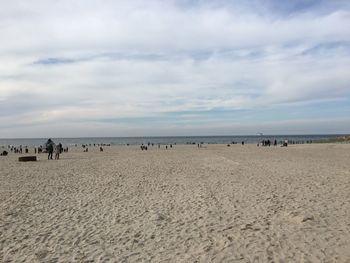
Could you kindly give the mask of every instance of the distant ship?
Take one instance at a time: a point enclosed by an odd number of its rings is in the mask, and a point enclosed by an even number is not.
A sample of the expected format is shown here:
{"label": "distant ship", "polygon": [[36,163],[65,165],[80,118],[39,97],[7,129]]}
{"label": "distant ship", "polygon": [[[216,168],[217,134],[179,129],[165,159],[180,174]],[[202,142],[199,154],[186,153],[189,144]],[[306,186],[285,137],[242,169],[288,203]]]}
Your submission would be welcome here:
{"label": "distant ship", "polygon": [[257,136],[263,136],[263,133],[257,133]]}

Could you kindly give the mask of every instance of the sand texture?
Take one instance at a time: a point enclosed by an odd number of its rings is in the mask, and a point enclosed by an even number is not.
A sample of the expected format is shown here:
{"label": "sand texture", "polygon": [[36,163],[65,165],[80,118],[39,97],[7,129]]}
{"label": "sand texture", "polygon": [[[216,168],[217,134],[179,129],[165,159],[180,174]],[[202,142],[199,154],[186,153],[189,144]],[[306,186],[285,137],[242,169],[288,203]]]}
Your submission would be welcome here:
{"label": "sand texture", "polygon": [[97,148],[90,147],[88,153],[83,153],[80,147],[62,155],[60,160],[46,160],[46,154],[38,155],[39,162],[18,163],[18,154],[0,158],[0,262],[350,262],[350,144],[317,144],[311,145],[295,145],[288,147],[258,147],[254,145],[208,145],[200,149],[195,145],[176,146],[171,149],[152,147],[147,151],[142,151],[136,146],[105,147],[105,151],[100,153]]}

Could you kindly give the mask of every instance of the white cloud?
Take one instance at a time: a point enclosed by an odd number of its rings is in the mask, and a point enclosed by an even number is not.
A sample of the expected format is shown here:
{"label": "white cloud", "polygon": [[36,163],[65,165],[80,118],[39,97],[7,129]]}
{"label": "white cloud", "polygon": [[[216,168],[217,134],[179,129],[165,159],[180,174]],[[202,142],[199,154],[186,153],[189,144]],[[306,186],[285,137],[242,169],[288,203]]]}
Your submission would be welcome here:
{"label": "white cloud", "polygon": [[[0,69],[0,128],[8,129],[20,124],[29,129],[30,125],[48,125],[55,122],[66,123],[79,132],[86,128],[82,123],[100,119],[155,116],[171,112],[200,112],[219,108],[229,110],[252,109],[258,110],[283,104],[342,98],[350,96],[348,69],[350,65],[350,13],[347,9],[326,13],[305,12],[284,17],[250,12],[243,6],[229,7],[221,4],[214,8],[208,4],[190,7],[179,5],[180,2],[144,1],[52,1],[35,0],[30,2],[16,1],[6,1],[0,11],[0,55],[2,62]],[[31,102],[25,102],[24,98],[28,98]]]}

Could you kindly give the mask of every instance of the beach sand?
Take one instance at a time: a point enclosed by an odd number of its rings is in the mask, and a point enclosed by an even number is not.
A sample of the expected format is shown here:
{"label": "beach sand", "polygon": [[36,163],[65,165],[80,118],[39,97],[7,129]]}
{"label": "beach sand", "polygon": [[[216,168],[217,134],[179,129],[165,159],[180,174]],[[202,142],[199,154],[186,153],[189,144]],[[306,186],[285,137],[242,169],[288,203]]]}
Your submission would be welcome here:
{"label": "beach sand", "polygon": [[20,155],[12,154],[0,158],[0,262],[350,262],[350,144],[314,144],[283,147],[258,147],[254,145],[207,145],[199,150],[196,145],[176,145],[171,149],[152,147],[147,151],[142,151],[136,146],[121,146],[105,147],[102,153],[90,146],[88,153],[83,153],[80,147],[74,148],[68,153],[63,153],[60,160],[47,160],[45,154],[38,155],[39,161],[23,163],[17,161]]}

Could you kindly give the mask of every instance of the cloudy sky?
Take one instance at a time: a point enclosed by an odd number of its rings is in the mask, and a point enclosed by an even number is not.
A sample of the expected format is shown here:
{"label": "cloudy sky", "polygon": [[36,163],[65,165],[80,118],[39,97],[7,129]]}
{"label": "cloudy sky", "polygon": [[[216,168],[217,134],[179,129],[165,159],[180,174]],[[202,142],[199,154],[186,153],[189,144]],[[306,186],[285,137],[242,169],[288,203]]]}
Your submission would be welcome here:
{"label": "cloudy sky", "polygon": [[268,134],[350,133],[350,0],[299,0],[289,1],[271,0],[233,1],[167,0],[118,1],[112,0],[0,0],[0,138],[35,137],[204,135],[254,134],[261,132]]}

